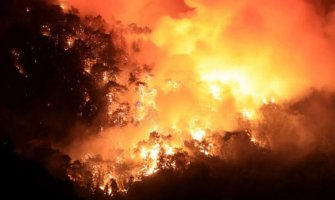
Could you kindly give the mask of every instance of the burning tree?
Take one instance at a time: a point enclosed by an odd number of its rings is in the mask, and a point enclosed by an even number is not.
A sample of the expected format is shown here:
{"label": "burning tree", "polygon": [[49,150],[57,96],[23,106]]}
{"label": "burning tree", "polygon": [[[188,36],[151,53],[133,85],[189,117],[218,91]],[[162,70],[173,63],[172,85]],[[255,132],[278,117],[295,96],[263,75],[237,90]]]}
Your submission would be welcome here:
{"label": "burning tree", "polygon": [[[117,101],[118,93],[122,92],[128,88],[118,83],[118,76],[126,62],[127,56],[120,46],[115,45],[115,41],[118,36],[116,32],[105,30],[105,23],[101,17],[89,17],[80,18],[77,11],[73,9],[65,10],[58,5],[47,1],[2,1],[1,6],[2,19],[1,44],[1,73],[3,77],[0,85],[3,96],[1,100],[1,118],[5,120],[3,124],[8,120],[26,121],[12,126],[4,131],[11,137],[26,137],[26,141],[33,139],[62,139],[66,137],[73,125],[78,122],[99,127],[107,125],[123,125],[128,122],[125,116],[129,109],[126,103]],[[23,135],[16,135],[23,130],[27,133]],[[113,103],[113,111],[108,107]],[[34,112],[34,118],[29,117]]]}
{"label": "burning tree", "polygon": [[[18,151],[27,156],[36,153],[35,149],[44,149],[45,153],[52,152],[51,144],[67,142],[71,139],[71,129],[77,124],[99,130],[105,126],[123,126],[129,122],[127,115],[129,108],[126,102],[119,102],[117,96],[128,89],[118,79],[123,67],[127,66],[127,55],[122,44],[122,38],[117,29],[107,30],[105,21],[99,16],[88,16],[80,18],[76,9],[62,7],[55,1],[33,0],[18,1],[0,1],[0,19],[1,25],[0,40],[1,44],[0,51],[0,73],[3,77],[0,81],[0,88],[2,95],[0,102],[0,124],[1,138],[5,137],[15,142]],[[84,166],[80,166],[78,170],[84,171],[85,187],[91,188],[90,181],[95,180],[90,171],[86,171]],[[57,168],[60,174],[65,173],[68,160],[64,159],[64,164],[48,164],[52,168]],[[53,163],[52,158],[40,157],[32,155],[36,160],[43,160],[48,163]],[[74,168],[80,164],[73,163]]]}
{"label": "burning tree", "polygon": [[[0,20],[2,27],[0,34],[0,72],[3,76],[0,82],[0,90],[4,94],[0,101],[0,131],[18,144],[18,151],[38,159],[46,166],[72,180],[84,196],[95,199],[141,199],[156,198],[154,187],[163,192],[165,199],[220,199],[224,197],[239,198],[239,188],[252,196],[263,190],[253,187],[253,181],[276,193],[280,193],[283,186],[279,184],[269,189],[263,182],[282,182],[282,176],[288,179],[298,171],[294,167],[318,163],[333,155],[333,140],[334,96],[321,92],[313,95],[326,98],[299,99],[310,87],[333,86],[333,68],[335,62],[331,36],[334,32],[324,29],[326,21],[332,21],[332,16],[321,22],[318,13],[312,10],[308,1],[292,0],[300,12],[293,11],[284,1],[241,1],[235,5],[234,1],[191,1],[173,0],[172,8],[158,0],[145,2],[155,12],[139,12],[146,22],[149,14],[151,28],[140,26],[134,23],[127,25],[114,19],[107,23],[99,16],[79,16],[79,12],[63,3],[46,0],[14,1],[0,2]],[[315,181],[320,184],[325,180],[329,187],[333,180],[323,177]],[[333,167],[332,161],[325,164],[327,171]],[[315,66],[319,66],[318,73],[309,73]],[[305,167],[306,172],[320,172],[312,168]],[[121,15],[126,20],[144,21]],[[127,12],[129,0],[121,7]],[[301,180],[312,180],[305,173]],[[165,183],[177,193],[166,189]],[[136,195],[142,190],[147,191],[141,196]],[[320,15],[326,15],[330,12],[326,9]],[[240,177],[246,177],[245,183],[241,183]],[[142,8],[142,3],[136,1],[136,5]],[[182,192],[183,185],[189,193]],[[284,20],[289,15],[290,23]],[[72,161],[64,152],[76,160]],[[118,5],[119,1],[110,1]],[[312,19],[313,23],[305,24]]]}

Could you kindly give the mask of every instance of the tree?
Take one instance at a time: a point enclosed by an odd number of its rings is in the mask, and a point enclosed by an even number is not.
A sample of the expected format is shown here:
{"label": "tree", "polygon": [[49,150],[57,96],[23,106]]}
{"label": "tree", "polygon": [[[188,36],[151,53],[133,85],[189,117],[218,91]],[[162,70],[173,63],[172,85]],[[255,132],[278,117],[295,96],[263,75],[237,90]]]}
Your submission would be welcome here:
{"label": "tree", "polygon": [[118,83],[116,79],[120,71],[119,62],[123,52],[113,44],[113,33],[105,30],[105,23],[101,17],[86,17],[82,20],[75,9],[65,12],[54,1],[40,0],[5,0],[0,2],[0,20],[2,28],[0,32],[0,73],[2,77],[0,81],[0,90],[2,94],[0,100],[0,121],[1,133],[17,142],[25,143],[32,140],[53,141],[62,140],[68,136],[75,123],[80,123],[95,127],[110,125],[116,125],[124,123],[119,113],[127,111],[128,107],[123,105],[113,113],[108,113],[109,98],[107,94],[115,95],[126,88]]}

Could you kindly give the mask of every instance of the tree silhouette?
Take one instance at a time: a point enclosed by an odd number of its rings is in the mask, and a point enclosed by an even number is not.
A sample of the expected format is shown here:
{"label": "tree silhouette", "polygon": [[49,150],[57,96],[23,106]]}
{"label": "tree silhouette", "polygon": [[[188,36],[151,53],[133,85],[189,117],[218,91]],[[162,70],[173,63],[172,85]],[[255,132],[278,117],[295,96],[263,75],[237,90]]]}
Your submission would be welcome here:
{"label": "tree silhouette", "polygon": [[[125,87],[117,83],[116,78],[121,69],[119,63],[120,58],[123,53],[120,49],[116,48],[113,42],[113,33],[105,30],[105,23],[100,16],[80,18],[76,10],[64,11],[52,1],[42,0],[2,0],[0,4],[0,20],[1,24],[0,37],[0,72],[1,76],[0,85],[1,96],[0,101],[0,122],[1,132],[15,141],[23,143],[32,139],[55,140],[61,140],[67,137],[71,128],[77,123],[98,127],[108,124],[115,126],[124,122],[113,118],[117,118],[122,109],[130,109],[123,105],[112,117],[108,115],[108,100],[106,96],[113,88],[125,90]],[[101,81],[107,77],[107,82]]]}

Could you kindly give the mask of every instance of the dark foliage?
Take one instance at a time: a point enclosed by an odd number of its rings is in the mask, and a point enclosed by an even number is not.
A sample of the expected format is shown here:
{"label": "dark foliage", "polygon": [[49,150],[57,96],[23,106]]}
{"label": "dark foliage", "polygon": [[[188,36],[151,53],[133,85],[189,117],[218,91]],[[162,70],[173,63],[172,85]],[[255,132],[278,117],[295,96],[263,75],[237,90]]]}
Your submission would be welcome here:
{"label": "dark foliage", "polygon": [[[0,138],[9,138],[1,143],[1,200],[8,194],[8,199],[78,199],[74,192],[72,182],[68,180],[66,170],[70,161],[69,157],[56,150],[52,149],[51,144],[67,142],[71,137],[71,129],[77,124],[98,128],[108,122],[106,98],[105,94],[112,86],[98,85],[104,73],[116,76],[119,72],[117,60],[121,52],[115,47],[112,41],[112,33],[106,32],[104,21],[99,17],[90,17],[80,18],[76,10],[64,12],[57,2],[52,0],[2,0],[0,4],[0,93]],[[10,141],[14,143],[18,154],[15,153]],[[80,188],[80,190],[87,190],[87,188]]]}
{"label": "dark foliage", "polygon": [[35,161],[27,160],[17,155],[14,151],[13,144],[8,140],[0,140],[0,160],[1,164],[0,169],[0,191],[1,199],[44,199],[57,200],[64,199],[70,200],[81,199],[75,194],[72,181],[65,180],[64,181],[57,179],[49,173],[47,169],[39,163]]}
{"label": "dark foliage", "polygon": [[0,101],[0,132],[16,142],[27,142],[31,140],[55,141],[64,140],[68,135],[75,123],[93,124],[97,127],[107,120],[93,121],[93,119],[106,118],[106,99],[105,94],[111,86],[101,86],[97,84],[104,73],[116,75],[119,71],[117,64],[117,57],[119,53],[113,45],[112,36],[104,30],[104,21],[99,17],[87,17],[82,21],[74,10],[66,13],[57,5],[45,0],[5,0],[0,2],[0,22],[1,26],[0,35],[0,72],[1,76],[0,83],[1,96]]}
{"label": "dark foliage", "polygon": [[178,200],[195,199],[211,200],[230,199],[332,199],[335,194],[333,189],[335,185],[334,175],[334,170],[335,164],[330,157],[316,152],[305,160],[288,167],[270,157],[264,157],[255,161],[249,161],[245,163],[232,164],[219,159],[212,158],[204,162],[192,163],[186,170],[182,171],[163,170],[147,178],[140,182],[135,182],[128,192],[127,199],[136,200],[165,200],[174,199]]}

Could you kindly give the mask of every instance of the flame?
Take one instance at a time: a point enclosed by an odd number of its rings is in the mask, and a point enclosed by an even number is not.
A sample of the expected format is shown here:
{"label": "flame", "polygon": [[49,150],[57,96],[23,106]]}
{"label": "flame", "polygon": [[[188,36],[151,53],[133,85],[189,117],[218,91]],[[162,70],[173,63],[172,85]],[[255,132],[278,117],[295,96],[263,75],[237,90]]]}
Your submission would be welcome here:
{"label": "flame", "polygon": [[[129,85],[129,90],[116,98],[114,90],[107,94],[109,105],[108,114],[112,115],[119,106],[117,98],[122,98],[131,104],[129,113],[124,113],[124,118],[129,117],[127,127],[111,127],[103,133],[119,143],[131,156],[124,162],[136,162],[136,167],[128,173],[137,179],[154,174],[161,168],[168,167],[175,169],[177,167],[172,157],[182,150],[192,155],[199,153],[204,156],[219,156],[215,138],[217,131],[222,133],[241,129],[246,133],[253,144],[265,148],[269,144],[253,130],[254,124],[262,120],[261,108],[265,106],[278,105],[285,101],[303,93],[313,81],[319,85],[330,84],[331,77],[327,71],[335,62],[326,55],[314,52],[314,48],[327,53],[330,47],[325,44],[324,38],[310,38],[321,28],[317,23],[307,28],[304,21],[314,15],[303,1],[293,0],[296,9],[292,9],[286,2],[277,0],[269,2],[264,0],[250,1],[210,1],[197,0],[183,2],[189,9],[183,10],[180,15],[164,14],[149,20],[151,32],[137,27],[139,34],[127,33],[126,37],[129,44],[128,50],[134,66],[150,64],[150,70],[129,68],[124,70],[123,78],[137,70],[141,71],[138,75],[139,82],[134,86]],[[146,17],[139,17],[124,3],[113,1],[115,5],[122,4],[124,11],[120,18],[125,21],[132,20],[141,24]],[[320,77],[326,77],[322,80],[308,72],[312,58],[320,58]],[[102,85],[107,83],[111,78],[106,72],[100,81]],[[152,132],[160,132],[159,136],[146,140]],[[157,13],[166,13],[163,7],[155,7]],[[67,43],[70,49],[74,41],[70,38]],[[41,31],[48,36],[48,26]],[[85,60],[88,67],[95,61]],[[167,159],[170,164],[164,164],[163,159]],[[135,5],[143,5],[138,0]],[[309,49],[304,48],[306,44],[310,45]],[[134,44],[138,47],[134,53]],[[116,132],[120,132],[122,136],[117,136]],[[108,143],[108,147],[116,145]],[[104,183],[100,188],[106,188]],[[113,173],[112,177],[119,177]],[[85,71],[90,72],[89,67]],[[304,36],[309,31],[308,36]]]}
{"label": "flame", "polygon": [[206,136],[206,132],[204,130],[197,128],[193,130],[191,130],[191,134],[194,140],[200,141]]}

